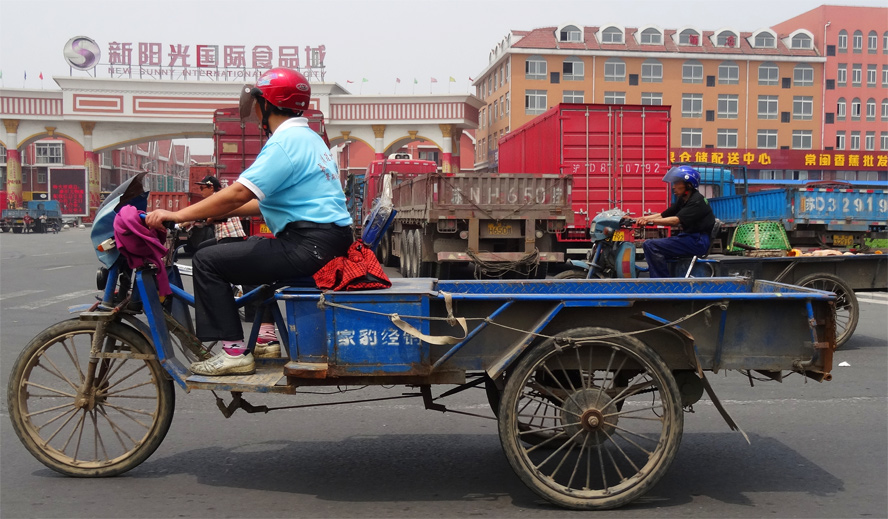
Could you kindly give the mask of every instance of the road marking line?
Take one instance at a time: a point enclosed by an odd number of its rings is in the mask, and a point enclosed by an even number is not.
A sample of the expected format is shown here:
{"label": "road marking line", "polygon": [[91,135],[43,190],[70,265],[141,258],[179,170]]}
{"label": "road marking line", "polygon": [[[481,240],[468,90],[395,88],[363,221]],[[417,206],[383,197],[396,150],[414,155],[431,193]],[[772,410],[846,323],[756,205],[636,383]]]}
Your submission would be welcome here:
{"label": "road marking line", "polygon": [[44,291],[42,290],[20,290],[22,291],[12,292],[0,295],[0,301],[10,298],[17,297],[34,294],[39,293]]}
{"label": "road marking line", "polygon": [[46,271],[58,270],[63,269],[70,268],[73,266],[69,265],[66,265],[68,266],[63,266],[48,268],[43,269]]}
{"label": "road marking line", "polygon": [[888,299],[888,293],[884,292],[858,292],[855,294],[869,298],[872,297],[880,299]]}
{"label": "road marking line", "polygon": [[90,290],[86,290],[59,295],[51,298],[44,299],[31,303],[10,308],[10,309],[23,310],[33,310],[68,300],[95,294],[98,290],[92,289]]}
{"label": "road marking line", "polygon": [[888,306],[888,301],[883,301],[879,300],[862,298],[858,297],[858,302],[869,303],[875,304],[884,305]]}

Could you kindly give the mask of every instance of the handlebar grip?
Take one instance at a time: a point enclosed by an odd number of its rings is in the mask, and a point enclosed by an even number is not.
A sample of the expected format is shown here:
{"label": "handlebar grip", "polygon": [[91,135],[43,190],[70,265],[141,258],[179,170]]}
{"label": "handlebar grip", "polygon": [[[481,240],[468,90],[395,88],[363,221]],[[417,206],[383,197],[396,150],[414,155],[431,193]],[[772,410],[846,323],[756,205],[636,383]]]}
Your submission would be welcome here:
{"label": "handlebar grip", "polygon": [[[165,221],[164,220],[163,225],[167,230],[175,230],[176,226],[176,223],[172,221]],[[140,213],[139,216],[142,221],[146,221],[147,214],[145,213]]]}

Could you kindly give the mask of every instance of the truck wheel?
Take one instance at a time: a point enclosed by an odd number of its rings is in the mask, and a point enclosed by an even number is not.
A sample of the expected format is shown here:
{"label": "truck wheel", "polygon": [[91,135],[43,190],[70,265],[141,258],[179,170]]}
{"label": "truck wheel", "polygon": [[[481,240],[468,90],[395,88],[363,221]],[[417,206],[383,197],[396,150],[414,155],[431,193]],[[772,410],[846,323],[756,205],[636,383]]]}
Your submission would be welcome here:
{"label": "truck wheel", "polygon": [[382,266],[392,266],[393,262],[391,250],[391,232],[386,232],[381,239],[377,247],[376,254],[378,260]]}
{"label": "truck wheel", "polygon": [[858,323],[859,313],[859,304],[855,294],[843,279],[832,274],[824,273],[813,273],[795,282],[796,285],[835,293],[837,297],[836,304],[836,348],[843,346],[853,334]]}
{"label": "truck wheel", "polygon": [[[8,410],[15,432],[27,450],[39,461],[56,472],[73,477],[105,477],[118,475],[139,465],[157,449],[169,429],[173,417],[175,395],[172,383],[156,359],[99,359],[94,367],[94,384],[86,386],[91,344],[97,323],[74,320],[57,323],[37,335],[24,349],[13,366],[8,388]],[[140,334],[128,326],[111,323],[106,332],[102,352],[152,354],[152,348]]]}
{"label": "truck wheel", "polygon": [[408,231],[404,228],[399,235],[399,271],[402,277],[408,277],[407,270],[408,263],[407,258],[407,237]]}
{"label": "truck wheel", "polygon": [[[655,351],[634,337],[622,335],[615,329],[585,327],[571,330],[533,347],[509,370],[498,411],[499,436],[508,461],[521,480],[538,495],[559,506],[580,510],[612,509],[626,504],[647,492],[666,472],[677,453],[683,429],[683,416],[679,389],[669,367]],[[549,440],[531,446],[523,437],[549,435]],[[546,445],[560,444],[556,449],[545,449]]]}
{"label": "truck wheel", "polygon": [[406,259],[405,277],[409,278],[413,278],[417,277],[415,263],[416,263],[415,252],[415,242],[416,240],[415,231],[411,229],[406,231],[406,245],[403,257]]}
{"label": "truck wheel", "polygon": [[23,232],[23,228],[19,227],[13,227],[12,230],[14,234],[20,234]]}
{"label": "truck wheel", "polygon": [[414,252],[413,256],[415,259],[415,277],[427,277],[431,276],[432,262],[423,261],[424,253],[423,249],[424,243],[423,237],[420,229],[415,230],[414,243]]}

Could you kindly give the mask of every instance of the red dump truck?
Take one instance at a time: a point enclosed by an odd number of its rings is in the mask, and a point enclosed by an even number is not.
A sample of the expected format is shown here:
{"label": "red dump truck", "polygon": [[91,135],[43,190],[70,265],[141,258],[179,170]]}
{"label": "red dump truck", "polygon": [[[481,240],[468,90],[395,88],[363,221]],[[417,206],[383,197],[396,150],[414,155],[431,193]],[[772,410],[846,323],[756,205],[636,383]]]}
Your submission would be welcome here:
{"label": "red dump truck", "polygon": [[573,223],[556,235],[560,250],[566,251],[574,247],[588,249],[590,224],[595,215],[604,210],[618,208],[637,216],[647,212],[659,212],[665,208],[670,198],[669,186],[661,181],[669,166],[670,106],[576,104],[559,104],[503,137],[499,142],[499,173],[567,174],[573,178],[572,201]]}
{"label": "red dump truck", "polygon": [[402,274],[406,277],[436,276],[447,278],[452,265],[472,263],[478,277],[528,276],[545,278],[550,262],[564,262],[564,255],[554,250],[557,235],[571,219],[570,193],[571,184],[569,175],[543,174],[438,173],[436,163],[428,161],[388,159],[370,162],[365,176],[366,192],[363,196],[363,211],[365,215],[383,188],[383,176],[390,176],[393,188],[393,206],[398,212],[391,229],[378,248],[383,263],[393,263],[392,258],[399,257]]}

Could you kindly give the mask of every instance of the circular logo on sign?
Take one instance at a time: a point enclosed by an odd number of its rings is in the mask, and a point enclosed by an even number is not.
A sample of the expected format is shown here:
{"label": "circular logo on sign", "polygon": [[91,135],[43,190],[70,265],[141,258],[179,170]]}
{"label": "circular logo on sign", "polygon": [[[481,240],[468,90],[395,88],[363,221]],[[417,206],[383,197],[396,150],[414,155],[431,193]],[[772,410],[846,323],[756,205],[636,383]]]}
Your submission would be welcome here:
{"label": "circular logo on sign", "polygon": [[64,57],[70,66],[79,70],[87,70],[96,66],[99,62],[101,53],[98,45],[93,39],[83,36],[77,36],[68,40],[64,47]]}

